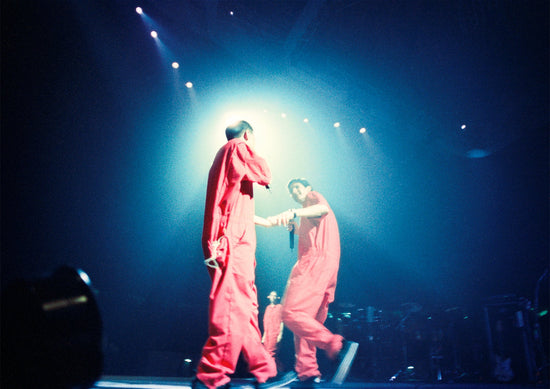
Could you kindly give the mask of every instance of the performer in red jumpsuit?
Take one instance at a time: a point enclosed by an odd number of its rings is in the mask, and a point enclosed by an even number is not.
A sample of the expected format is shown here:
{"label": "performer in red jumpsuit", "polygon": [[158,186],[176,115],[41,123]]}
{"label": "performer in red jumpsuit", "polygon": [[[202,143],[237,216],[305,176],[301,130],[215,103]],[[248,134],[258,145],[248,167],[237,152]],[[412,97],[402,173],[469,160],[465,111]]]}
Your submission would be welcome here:
{"label": "performer in red jumpsuit", "polygon": [[284,325],[282,321],[282,305],[276,302],[279,298],[276,291],[272,291],[268,296],[270,303],[266,308],[264,312],[263,323],[264,331],[262,339],[262,342],[269,353],[275,360],[277,364],[278,370],[280,370],[280,364],[277,358],[277,353],[278,345],[282,338],[283,334]]}
{"label": "performer in red jumpsuit", "polygon": [[324,326],[328,313],[329,304],[334,301],[340,255],[340,241],[337,221],[328,203],[320,193],[313,191],[308,181],[300,178],[291,180],[288,185],[289,191],[294,200],[302,205],[302,209],[291,209],[268,219],[272,224],[287,225],[294,225],[294,219],[301,217],[297,234],[299,238],[298,251],[298,260],[291,272],[283,299],[283,322],[294,334],[296,360],[295,369],[300,381],[313,384],[320,381],[321,373],[317,362],[316,353],[317,347],[326,351],[328,358],[339,361],[339,365],[332,381],[340,385],[346,378],[356,353],[358,344],[354,342],[345,341],[341,335],[334,334]]}
{"label": "performer in red jumpsuit", "polygon": [[275,361],[268,353],[262,344],[258,321],[257,290],[255,284],[255,255],[256,241],[255,222],[268,227],[272,225],[265,220],[254,215],[253,184],[268,185],[271,178],[270,170],[265,160],[254,151],[254,136],[252,127],[244,120],[226,128],[227,143],[218,151],[209,173],[202,240],[205,261],[212,281],[209,310],[209,336],[204,346],[192,388],[219,388],[229,386],[230,379],[228,375],[234,373],[241,351],[251,371],[258,383],[263,383],[277,374]]}

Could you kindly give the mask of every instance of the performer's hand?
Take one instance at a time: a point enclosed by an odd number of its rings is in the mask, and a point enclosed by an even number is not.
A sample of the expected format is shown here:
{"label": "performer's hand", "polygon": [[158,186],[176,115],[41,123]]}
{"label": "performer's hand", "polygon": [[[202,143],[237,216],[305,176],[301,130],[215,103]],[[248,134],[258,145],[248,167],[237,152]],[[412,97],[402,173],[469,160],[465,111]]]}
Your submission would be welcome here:
{"label": "performer's hand", "polygon": [[287,229],[289,231],[295,231],[298,226],[297,222],[293,219],[288,222]]}
{"label": "performer's hand", "polygon": [[260,225],[260,226],[269,228],[277,225],[276,221],[277,220],[272,217],[265,218],[255,215],[254,217],[254,221],[256,225]]}
{"label": "performer's hand", "polygon": [[276,216],[269,216],[271,217],[267,217],[267,219],[265,220],[267,220],[271,227],[276,226],[278,225],[277,218]]}
{"label": "performer's hand", "polygon": [[294,212],[293,212],[289,210],[281,213],[275,217],[277,221],[277,225],[282,225],[286,227],[289,223],[294,217]]}

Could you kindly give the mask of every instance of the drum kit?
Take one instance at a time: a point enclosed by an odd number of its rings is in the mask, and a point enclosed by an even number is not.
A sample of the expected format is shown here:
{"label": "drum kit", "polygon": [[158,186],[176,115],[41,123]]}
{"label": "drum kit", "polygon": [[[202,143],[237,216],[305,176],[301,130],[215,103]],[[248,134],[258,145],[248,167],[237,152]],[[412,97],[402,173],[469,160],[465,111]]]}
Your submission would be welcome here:
{"label": "drum kit", "polygon": [[398,382],[425,381],[439,382],[449,380],[456,381],[458,377],[466,375],[461,365],[461,357],[468,342],[460,339],[463,333],[458,330],[465,325],[465,321],[469,318],[461,307],[442,308],[430,310],[415,302],[407,302],[387,311],[373,306],[357,307],[352,304],[339,304],[334,311],[330,311],[326,324],[333,331],[360,343],[358,354],[353,368],[354,374],[365,380]]}

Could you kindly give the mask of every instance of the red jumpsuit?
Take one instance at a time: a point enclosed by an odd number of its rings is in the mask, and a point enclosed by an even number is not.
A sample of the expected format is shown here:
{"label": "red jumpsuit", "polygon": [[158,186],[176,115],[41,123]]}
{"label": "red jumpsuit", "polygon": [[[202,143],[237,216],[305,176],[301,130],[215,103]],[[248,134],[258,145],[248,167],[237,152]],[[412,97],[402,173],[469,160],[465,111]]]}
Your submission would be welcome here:
{"label": "red jumpsuit", "polygon": [[263,321],[264,329],[264,345],[267,350],[271,356],[275,358],[278,343],[277,340],[280,334],[281,329],[282,317],[282,306],[279,304],[269,304],[266,308],[264,315]]}
{"label": "red jumpsuit", "polygon": [[282,303],[283,307],[283,322],[294,334],[296,361],[295,369],[300,380],[321,376],[317,363],[316,348],[324,349],[330,358],[334,358],[342,348],[343,337],[333,333],[323,325],[327,317],[329,305],[334,299],[340,255],[340,242],[338,226],[335,216],[324,197],[317,192],[310,191],[303,205],[304,208],[316,204],[323,204],[329,207],[329,212],[321,217],[313,218],[302,217],[298,231],[299,238],[298,253],[298,261],[294,266],[290,275]]}
{"label": "red jumpsuit", "polygon": [[222,386],[230,381],[228,375],[234,373],[241,350],[250,370],[260,383],[277,374],[275,363],[261,343],[261,335],[258,324],[258,311],[257,292],[255,284],[255,259],[256,237],[254,217],[253,183],[267,186],[272,175],[265,160],[259,156],[241,139],[232,139],[218,151],[209,173],[202,241],[204,256],[208,259],[216,259],[207,267],[212,281],[209,310],[209,336],[203,348],[201,359],[197,368],[197,378],[210,388]]}

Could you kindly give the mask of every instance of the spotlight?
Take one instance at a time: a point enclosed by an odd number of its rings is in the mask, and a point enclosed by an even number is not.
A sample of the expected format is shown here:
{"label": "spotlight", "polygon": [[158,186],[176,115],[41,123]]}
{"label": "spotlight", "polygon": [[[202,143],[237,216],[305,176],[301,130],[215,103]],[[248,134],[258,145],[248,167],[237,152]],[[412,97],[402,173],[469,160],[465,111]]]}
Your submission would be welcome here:
{"label": "spotlight", "polygon": [[136,12],[140,15],[144,14],[143,13],[143,11],[141,7],[137,7],[136,10]]}
{"label": "spotlight", "polygon": [[358,131],[362,134],[366,133],[366,128],[364,127],[362,128]]}
{"label": "spotlight", "polygon": [[83,271],[64,266],[59,268],[48,277],[31,280],[19,280],[10,284],[2,291],[1,302],[2,387],[43,388],[89,388],[100,377],[103,366],[102,339],[102,324],[98,308],[88,275]]}
{"label": "spotlight", "polygon": [[339,128],[340,126],[340,122],[335,122],[333,126],[336,128]]}
{"label": "spotlight", "polygon": [[281,116],[284,120],[287,116],[287,114],[285,113],[281,113]]}
{"label": "spotlight", "polygon": [[154,39],[158,38],[158,33],[155,31],[151,31],[150,35],[152,36],[150,37],[156,38]]}
{"label": "spotlight", "polygon": [[173,61],[172,66],[174,69],[178,69],[179,68],[179,64],[178,62],[174,62]]}
{"label": "spotlight", "polygon": [[189,89],[191,89],[193,87],[193,83],[192,82],[188,82],[184,85]]}
{"label": "spotlight", "polygon": [[465,130],[466,129],[466,125],[464,123],[461,127],[462,130]]}
{"label": "spotlight", "polygon": [[308,118],[304,118],[303,122],[305,123],[309,123],[309,119]]}

